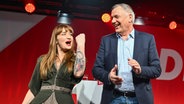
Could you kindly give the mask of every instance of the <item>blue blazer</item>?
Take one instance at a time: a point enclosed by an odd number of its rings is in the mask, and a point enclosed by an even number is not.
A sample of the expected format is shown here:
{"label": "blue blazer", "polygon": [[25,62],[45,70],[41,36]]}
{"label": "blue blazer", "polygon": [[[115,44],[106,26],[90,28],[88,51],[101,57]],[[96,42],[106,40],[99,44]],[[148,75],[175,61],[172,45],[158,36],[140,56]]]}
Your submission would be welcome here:
{"label": "blue blazer", "polygon": [[[133,77],[133,81],[135,89],[136,96],[139,102],[139,104],[154,104],[153,100],[154,101],[152,92],[152,88],[151,84],[150,79],[156,78],[160,76],[161,72],[160,62],[157,51],[155,40],[153,35],[135,30],[135,39],[134,46],[133,59],[134,59],[138,61],[140,65],[142,70],[141,74],[137,75],[132,71]],[[109,104],[112,100],[113,92],[115,85],[111,83],[108,77],[110,71],[114,66],[117,62],[117,49],[118,39],[115,33],[114,33],[102,37],[102,39],[100,45],[92,71],[94,78],[103,82],[103,88],[102,95],[101,104]]]}

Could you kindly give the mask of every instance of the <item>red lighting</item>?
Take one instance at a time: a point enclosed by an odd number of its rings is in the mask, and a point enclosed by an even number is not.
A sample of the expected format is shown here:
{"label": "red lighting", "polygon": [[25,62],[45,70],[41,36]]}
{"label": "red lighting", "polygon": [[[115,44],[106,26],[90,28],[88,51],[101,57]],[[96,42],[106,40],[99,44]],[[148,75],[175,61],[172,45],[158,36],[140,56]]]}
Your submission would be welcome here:
{"label": "red lighting", "polygon": [[36,9],[34,4],[30,3],[27,3],[25,6],[25,10],[29,13],[33,13],[35,10]]}
{"label": "red lighting", "polygon": [[101,17],[102,21],[106,23],[110,21],[111,20],[111,16],[107,13],[104,13]]}
{"label": "red lighting", "polygon": [[173,30],[177,28],[177,23],[175,21],[171,21],[169,25],[169,27],[172,31]]}

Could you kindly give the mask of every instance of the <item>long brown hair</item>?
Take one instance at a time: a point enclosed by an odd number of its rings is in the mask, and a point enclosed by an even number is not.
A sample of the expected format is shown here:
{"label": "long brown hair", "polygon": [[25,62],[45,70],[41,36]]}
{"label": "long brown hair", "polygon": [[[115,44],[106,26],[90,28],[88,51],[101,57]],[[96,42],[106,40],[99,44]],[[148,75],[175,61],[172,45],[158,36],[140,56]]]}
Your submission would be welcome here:
{"label": "long brown hair", "polygon": [[[74,31],[73,28],[71,26],[62,24],[60,24],[56,26],[53,30],[50,42],[49,49],[48,53],[42,56],[42,60],[40,64],[40,74],[42,79],[45,79],[47,75],[48,71],[50,71],[52,66],[53,65],[58,53],[56,52],[58,52],[57,49],[57,43],[56,45],[57,35],[59,35],[62,31],[63,29],[67,29],[66,30],[71,32],[73,35]],[[71,72],[73,70],[74,60],[74,43],[73,41],[72,47],[71,49],[67,51],[64,57],[64,59],[63,59],[66,64],[66,65],[68,68],[68,72]]]}

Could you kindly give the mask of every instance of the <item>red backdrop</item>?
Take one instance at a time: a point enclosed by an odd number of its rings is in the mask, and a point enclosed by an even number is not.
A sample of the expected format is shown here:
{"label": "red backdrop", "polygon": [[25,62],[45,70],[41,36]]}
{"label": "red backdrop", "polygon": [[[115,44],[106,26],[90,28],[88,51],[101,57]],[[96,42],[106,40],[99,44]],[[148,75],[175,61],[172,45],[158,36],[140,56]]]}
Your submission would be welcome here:
{"label": "red backdrop", "polygon": [[[51,34],[52,30],[56,24],[56,18],[54,17],[48,16],[38,23],[33,27],[26,32],[19,38],[7,47],[0,52],[0,100],[1,104],[20,104],[22,101],[28,89],[28,84],[36,62],[37,58],[42,54],[47,52]],[[167,28],[151,26],[135,26],[136,29],[140,30],[154,34],[157,45],[158,52],[160,57],[162,57],[161,61],[163,70],[163,73],[159,79],[152,80],[153,90],[154,92],[155,104],[180,104],[183,102],[184,90],[183,91],[184,83],[183,63],[184,53],[183,43],[184,35],[184,30],[170,30]],[[108,24],[102,23],[101,21],[87,20],[74,19],[72,25],[75,31],[75,35],[81,32],[86,33],[86,50],[87,64],[86,75],[90,80],[94,80],[91,72],[93,64],[95,59],[96,53],[100,43],[100,40],[102,36],[113,32],[113,28]]]}

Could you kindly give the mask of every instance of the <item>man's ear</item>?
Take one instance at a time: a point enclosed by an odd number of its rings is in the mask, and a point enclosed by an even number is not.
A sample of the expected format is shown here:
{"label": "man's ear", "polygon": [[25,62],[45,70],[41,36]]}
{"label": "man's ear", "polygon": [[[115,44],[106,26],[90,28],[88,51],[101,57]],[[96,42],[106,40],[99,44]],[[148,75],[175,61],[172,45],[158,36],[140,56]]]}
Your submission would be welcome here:
{"label": "man's ear", "polygon": [[132,20],[133,17],[132,14],[129,14],[129,23],[132,23],[133,22],[133,18]]}

